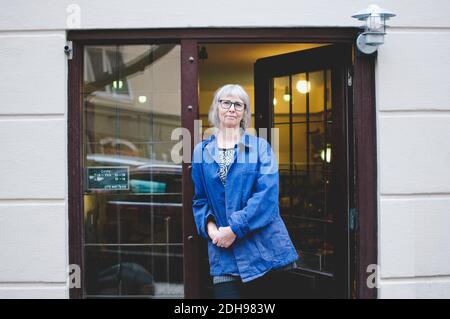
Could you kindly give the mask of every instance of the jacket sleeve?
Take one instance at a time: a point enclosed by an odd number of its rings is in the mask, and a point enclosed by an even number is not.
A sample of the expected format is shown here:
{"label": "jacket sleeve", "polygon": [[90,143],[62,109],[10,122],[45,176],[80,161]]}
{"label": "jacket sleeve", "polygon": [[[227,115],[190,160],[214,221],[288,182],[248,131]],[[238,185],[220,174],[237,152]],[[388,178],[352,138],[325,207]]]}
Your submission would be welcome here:
{"label": "jacket sleeve", "polygon": [[271,147],[264,139],[259,139],[258,146],[258,155],[260,162],[259,168],[257,175],[255,190],[247,202],[247,205],[241,210],[236,211],[231,214],[228,219],[228,223],[238,238],[243,238],[248,234],[271,223],[279,214],[279,178],[278,167],[275,156]]}
{"label": "jacket sleeve", "polygon": [[215,220],[215,217],[210,206],[209,205],[206,191],[204,187],[204,182],[202,172],[202,146],[200,142],[194,149],[194,154],[192,164],[192,171],[191,175],[195,189],[193,199],[193,212],[194,218],[196,225],[198,234],[202,237],[206,239],[210,239],[206,228],[208,220],[211,219]]}

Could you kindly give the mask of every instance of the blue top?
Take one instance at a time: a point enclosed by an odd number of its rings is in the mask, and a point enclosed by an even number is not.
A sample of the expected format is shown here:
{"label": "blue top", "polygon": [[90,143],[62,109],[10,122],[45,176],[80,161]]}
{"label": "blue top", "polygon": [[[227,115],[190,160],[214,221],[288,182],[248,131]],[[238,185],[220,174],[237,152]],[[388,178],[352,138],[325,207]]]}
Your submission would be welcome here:
{"label": "blue top", "polygon": [[[235,145],[234,159],[227,172],[227,181],[224,186],[219,175],[219,152],[215,135],[196,145],[193,152],[192,177],[195,187],[195,193],[193,199],[193,211],[196,224],[199,235],[208,240],[208,250],[210,266],[210,272],[211,276],[228,275],[240,276],[243,282],[248,282],[263,275],[270,270],[280,268],[298,259],[297,253],[292,243],[280,214],[278,201],[279,183],[278,167],[275,156],[270,146],[266,140],[244,133],[239,143]],[[206,223],[210,216],[214,218],[218,227],[230,226],[237,237],[234,243],[228,248],[220,248],[212,243],[207,233]]]}

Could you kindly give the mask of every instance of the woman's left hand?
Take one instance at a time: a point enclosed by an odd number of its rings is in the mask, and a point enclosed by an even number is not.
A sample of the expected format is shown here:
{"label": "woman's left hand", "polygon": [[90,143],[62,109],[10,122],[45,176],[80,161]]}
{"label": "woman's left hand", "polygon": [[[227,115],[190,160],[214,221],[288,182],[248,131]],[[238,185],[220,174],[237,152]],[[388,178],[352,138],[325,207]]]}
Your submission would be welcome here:
{"label": "woman's left hand", "polygon": [[217,242],[216,244],[218,247],[227,248],[231,246],[235,240],[236,236],[232,230],[231,227],[227,226],[229,227],[219,227],[219,233],[216,237]]}

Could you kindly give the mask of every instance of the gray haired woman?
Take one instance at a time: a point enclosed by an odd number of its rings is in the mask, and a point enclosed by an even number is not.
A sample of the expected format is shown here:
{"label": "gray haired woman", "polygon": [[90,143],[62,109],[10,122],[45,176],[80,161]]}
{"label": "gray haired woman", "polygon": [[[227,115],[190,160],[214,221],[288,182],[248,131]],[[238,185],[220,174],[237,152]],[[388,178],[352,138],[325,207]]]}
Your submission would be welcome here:
{"label": "gray haired woman", "polygon": [[297,253],[288,234],[286,227],[280,216],[278,199],[279,183],[278,168],[275,156],[269,144],[263,139],[249,134],[245,131],[251,120],[249,96],[241,86],[234,84],[229,84],[218,89],[214,96],[208,118],[216,131],[208,138],[195,146],[193,155],[192,176],[195,188],[193,203],[193,212],[198,232],[204,238],[208,240],[208,251],[210,267],[210,273],[213,278],[215,298],[272,298],[287,297],[291,285],[285,271],[296,267]]}

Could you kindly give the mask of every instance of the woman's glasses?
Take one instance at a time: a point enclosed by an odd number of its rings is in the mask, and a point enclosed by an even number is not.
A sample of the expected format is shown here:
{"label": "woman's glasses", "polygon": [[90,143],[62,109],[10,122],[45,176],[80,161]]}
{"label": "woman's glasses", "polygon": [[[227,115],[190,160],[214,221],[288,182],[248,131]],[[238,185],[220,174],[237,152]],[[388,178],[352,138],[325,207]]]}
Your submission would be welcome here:
{"label": "woman's glasses", "polygon": [[229,109],[234,103],[234,107],[236,111],[243,111],[245,107],[245,104],[240,102],[234,102],[230,100],[219,100],[219,102],[222,108],[225,109]]}

